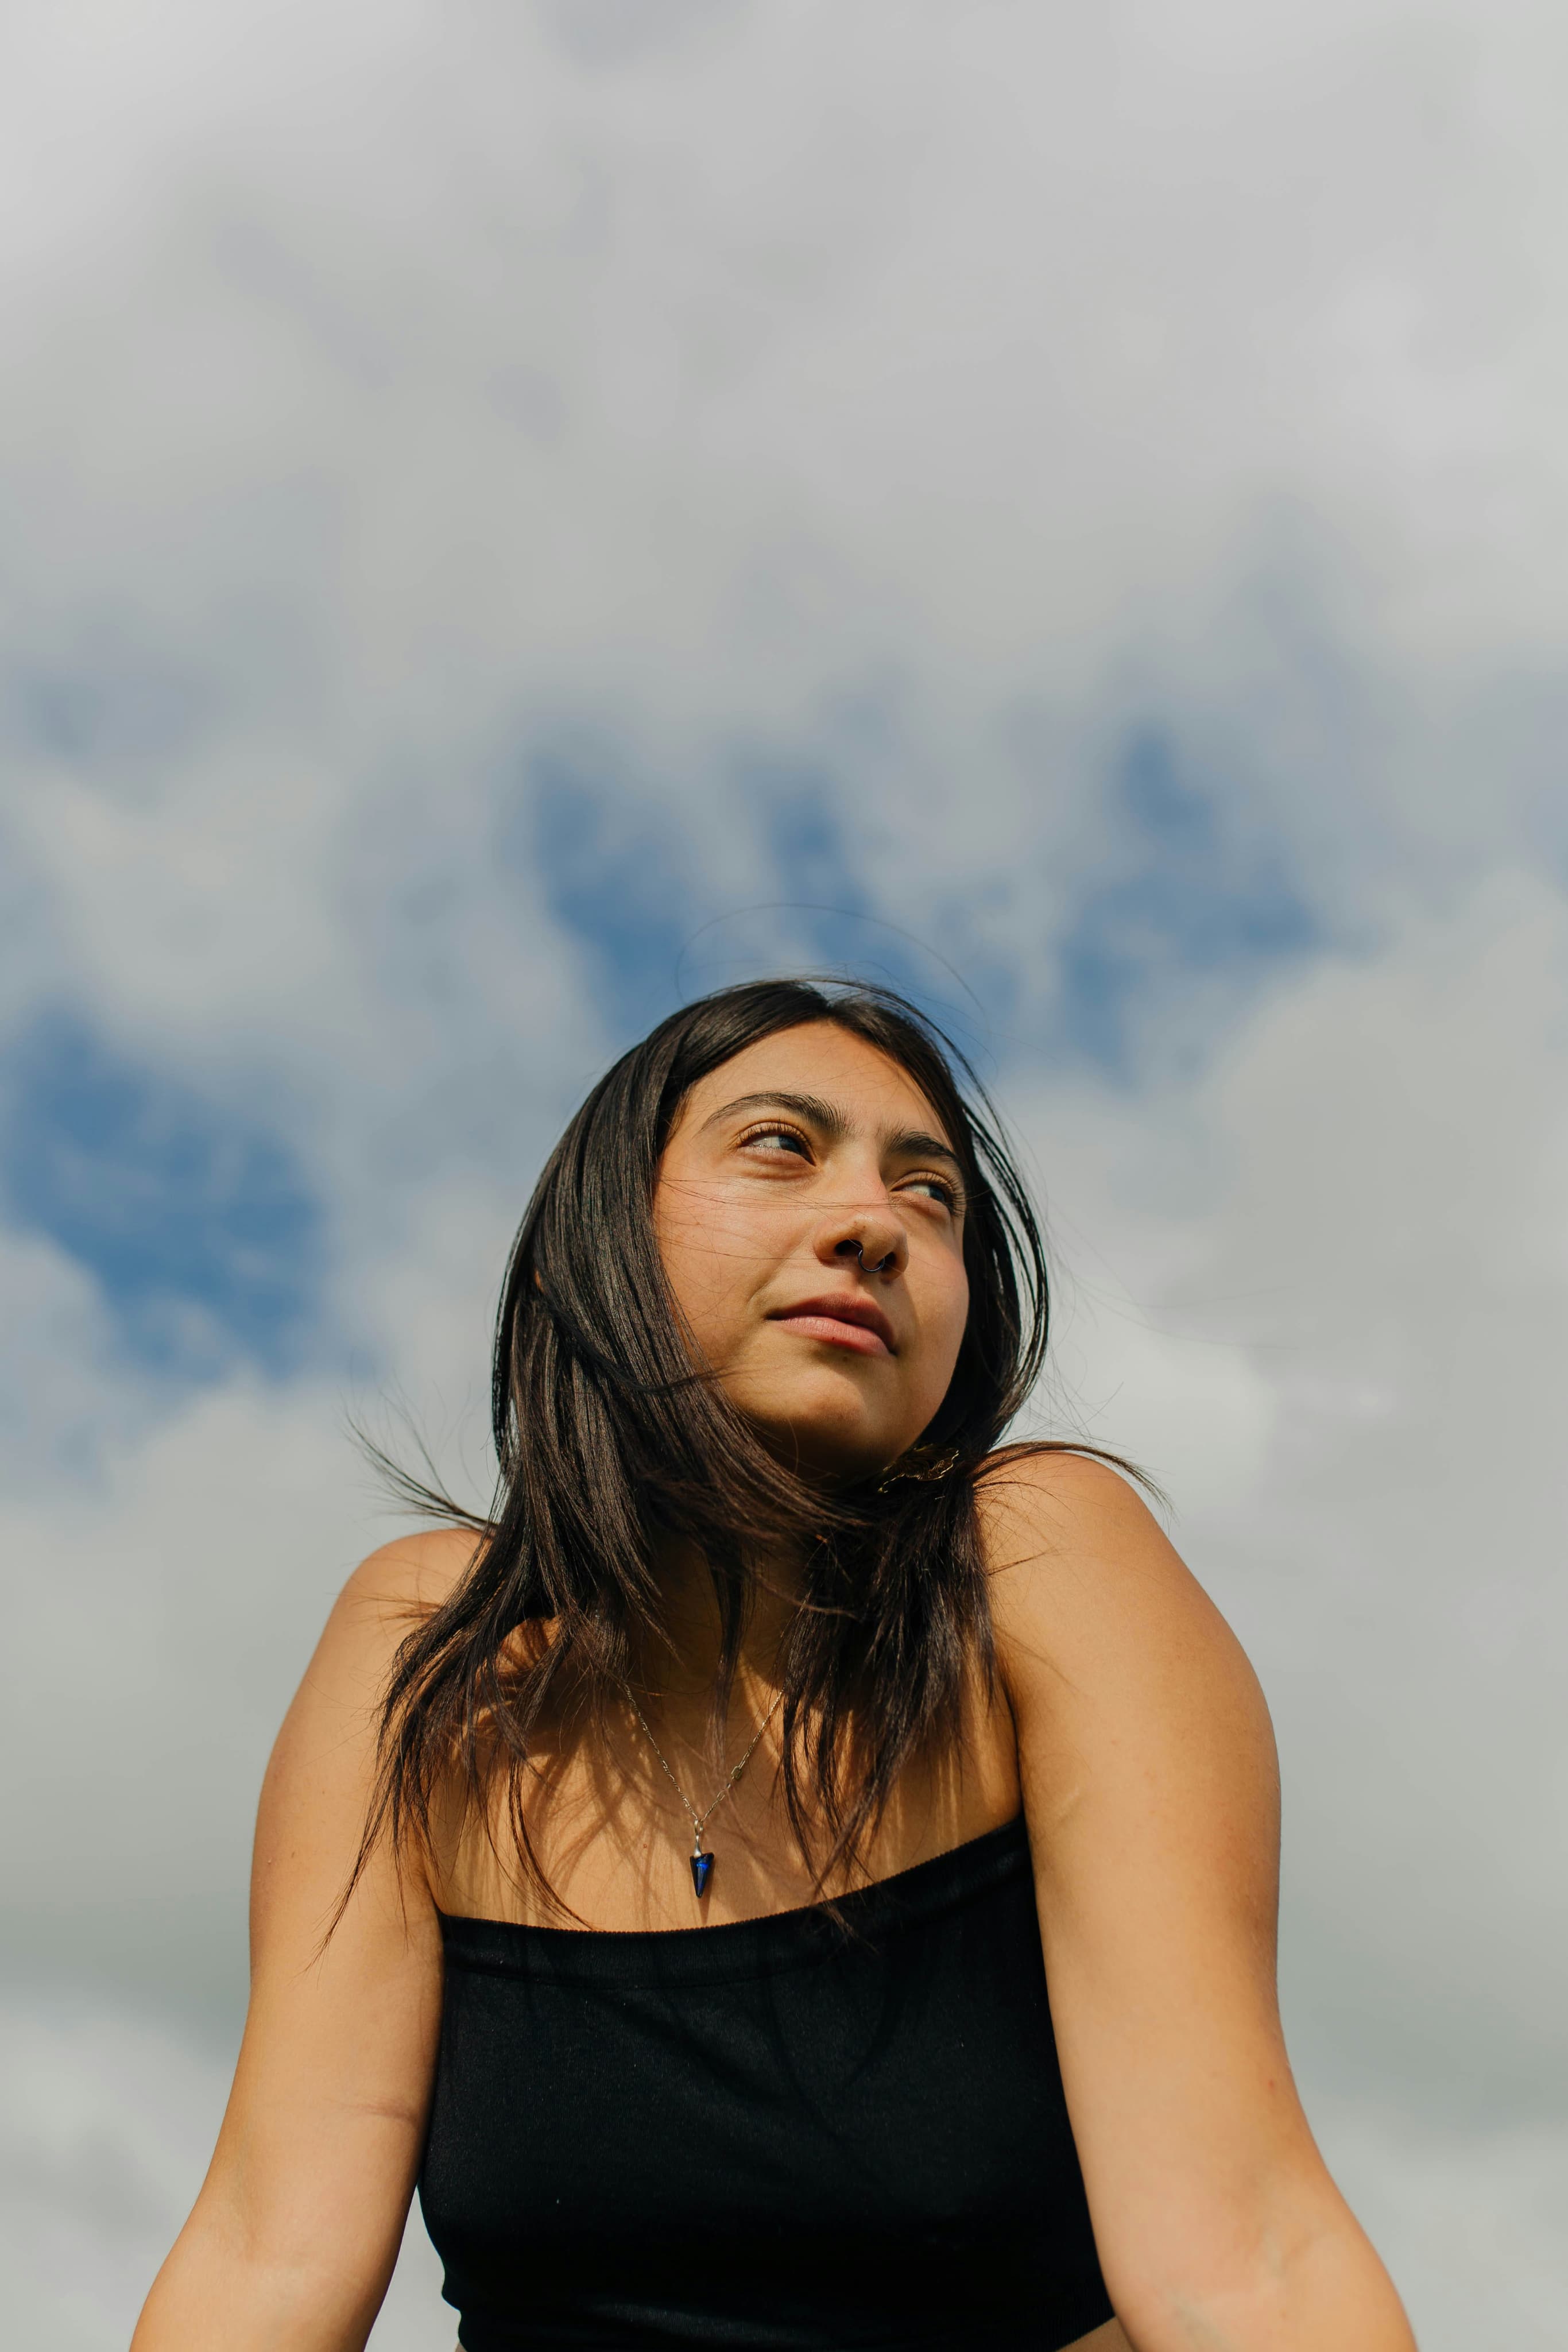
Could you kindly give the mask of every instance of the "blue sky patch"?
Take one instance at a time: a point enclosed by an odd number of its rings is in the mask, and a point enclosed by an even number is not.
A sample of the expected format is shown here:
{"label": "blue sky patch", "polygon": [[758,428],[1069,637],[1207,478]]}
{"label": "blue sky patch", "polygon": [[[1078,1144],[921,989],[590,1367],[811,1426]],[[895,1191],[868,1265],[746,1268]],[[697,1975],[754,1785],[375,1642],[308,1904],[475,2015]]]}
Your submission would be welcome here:
{"label": "blue sky patch", "polygon": [[585,751],[555,751],[531,762],[531,848],[550,908],[586,949],[600,1008],[618,1044],[631,1043],[686,997],[753,972],[809,969],[863,975],[927,1003],[947,976],[918,940],[884,918],[862,877],[860,851],[839,817],[834,781],[828,771],[754,753],[737,758],[732,770],[735,817],[758,852],[756,900],[717,908],[699,850],[681,815],[626,784],[613,760]]}
{"label": "blue sky patch", "polygon": [[753,751],[734,760],[732,807],[758,852],[756,903],[716,908],[700,846],[680,814],[630,782],[621,760],[593,744],[554,749],[530,762],[526,838],[552,912],[581,944],[601,1012],[617,1045],[630,1044],[686,995],[749,970],[812,968],[863,974],[903,991],[988,1059],[995,1025],[1033,1028],[1040,1049],[1085,1059],[1118,1078],[1132,1076],[1139,1045],[1201,992],[1242,1000],[1258,974],[1323,945],[1321,919],[1298,885],[1286,843],[1193,771],[1166,730],[1148,725],[1130,735],[1106,790],[1104,845],[1069,890],[1067,913],[1049,947],[1054,1003],[1031,1021],[1019,1001],[1023,960],[1009,961],[1006,928],[966,919],[976,911],[948,905],[908,911],[879,905],[831,767]]}
{"label": "blue sky patch", "polygon": [[[789,910],[792,926],[808,956],[827,972],[840,972],[893,988],[930,1015],[965,1051],[986,1055],[992,999],[987,989],[974,989],[970,973],[960,966],[949,966],[932,942],[936,926],[921,916],[901,924],[880,907],[862,877],[859,850],[836,814],[834,786],[827,776],[774,774],[765,812],[765,839],[780,900]],[[1006,993],[1006,975],[988,969],[985,979]]]}
{"label": "blue sky patch", "polygon": [[95,1276],[129,1350],[148,1368],[181,1377],[211,1377],[237,1356],[280,1375],[297,1365],[311,1322],[322,1264],[321,1214],[295,1160],[282,1141],[177,1079],[120,1054],[78,1016],[57,1013],[39,1018],[5,1056],[0,1175],[11,1220],[47,1235]]}
{"label": "blue sky patch", "polygon": [[871,900],[856,872],[852,853],[833,809],[831,788],[825,777],[784,772],[765,763],[746,768],[741,791],[759,799],[771,873],[779,899],[793,910],[817,951],[828,961],[844,955],[844,932],[873,912]]}
{"label": "blue sky patch", "polygon": [[1169,737],[1153,728],[1137,731],[1126,749],[1112,793],[1115,844],[1106,879],[1086,883],[1057,950],[1063,1026],[1071,1047],[1113,1074],[1126,1074],[1136,1028],[1176,991],[1206,980],[1223,980],[1239,988],[1266,967],[1303,955],[1324,943],[1321,919],[1295,885],[1281,843],[1237,823],[1223,801],[1201,790],[1184,771]]}
{"label": "blue sky patch", "polygon": [[599,1005],[614,1036],[630,1043],[675,1005],[682,952],[701,918],[691,874],[695,860],[683,859],[680,831],[663,812],[640,809],[610,788],[586,760],[552,751],[531,763],[533,845],[549,908],[582,943],[589,955]]}

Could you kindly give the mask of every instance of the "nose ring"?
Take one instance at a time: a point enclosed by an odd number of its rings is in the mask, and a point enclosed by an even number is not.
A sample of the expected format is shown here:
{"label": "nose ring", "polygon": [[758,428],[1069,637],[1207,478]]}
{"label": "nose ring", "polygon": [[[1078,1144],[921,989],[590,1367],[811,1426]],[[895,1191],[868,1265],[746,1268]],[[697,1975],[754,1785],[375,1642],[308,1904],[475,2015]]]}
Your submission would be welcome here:
{"label": "nose ring", "polygon": [[856,1237],[847,1237],[838,1246],[838,1255],[852,1250],[862,1270],[874,1274],[886,1273],[893,1268],[896,1253],[891,1249],[874,1265],[867,1266],[862,1242]]}

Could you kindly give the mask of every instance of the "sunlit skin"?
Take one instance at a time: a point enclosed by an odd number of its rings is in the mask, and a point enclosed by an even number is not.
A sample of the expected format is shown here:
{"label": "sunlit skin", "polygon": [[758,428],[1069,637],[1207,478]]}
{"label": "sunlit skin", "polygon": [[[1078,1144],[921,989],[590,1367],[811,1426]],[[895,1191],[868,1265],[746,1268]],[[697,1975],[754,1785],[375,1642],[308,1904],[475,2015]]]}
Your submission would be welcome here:
{"label": "sunlit skin", "polygon": [[960,1165],[938,1118],[905,1071],[859,1037],[828,1024],[783,1031],[747,1048],[692,1088],[664,1154],[653,1208],[665,1272],[696,1359],[714,1369],[732,1399],[790,1466],[833,1479],[879,1471],[917,1440],[946,1396],[964,1334],[970,1299],[963,1256],[964,1207]]}
{"label": "sunlit skin", "polygon": [[[862,1857],[868,1875],[884,1878],[1025,1815],[1063,2086],[1106,2284],[1119,2317],[1078,2343],[1082,2352],[1416,2352],[1395,2292],[1322,2165],[1297,2099],[1279,2024],[1273,1963],[1280,1820],[1273,1741],[1260,1691],[1234,1637],[1131,1486],[1102,1464],[1060,1453],[983,1476],[977,1522],[996,1642],[996,1685],[977,1691],[961,1754],[913,1759]],[[425,2132],[442,2017],[440,1911],[548,1925],[524,1875],[457,1787],[429,1855],[372,1854],[327,1947],[321,1937],[352,1867],[374,1779],[376,1706],[411,1619],[447,1597],[473,1555],[469,1535],[444,1530],[402,1538],[361,1564],[340,1598],[273,1751],[258,1813],[252,1905],[252,1998],[235,2084],[207,2183],[145,2306],[132,2352],[360,2352],[399,2247]],[[819,1021],[754,1044],[698,1084],[680,1110],[661,1166],[653,1213],[668,1282],[695,1362],[709,1368],[778,1456],[828,1488],[876,1473],[919,1440],[946,1394],[969,1308],[954,1142],[906,1072],[851,1034]],[[688,1824],[630,1714],[587,1738],[567,1719],[553,1751],[535,1755],[530,1827],[553,1885],[585,1928],[622,1932],[692,1926]],[[716,1614],[705,1562],[671,1545],[654,1561],[673,1644],[643,1663],[643,1696],[682,1778],[707,1789]],[[711,1927],[813,1900],[815,1883],[778,1803],[780,1731],[773,1720],[722,1813],[723,1865],[704,1913]],[[726,1732],[733,1756],[768,1719],[780,1633],[797,1604],[784,1560],[750,1622]]]}

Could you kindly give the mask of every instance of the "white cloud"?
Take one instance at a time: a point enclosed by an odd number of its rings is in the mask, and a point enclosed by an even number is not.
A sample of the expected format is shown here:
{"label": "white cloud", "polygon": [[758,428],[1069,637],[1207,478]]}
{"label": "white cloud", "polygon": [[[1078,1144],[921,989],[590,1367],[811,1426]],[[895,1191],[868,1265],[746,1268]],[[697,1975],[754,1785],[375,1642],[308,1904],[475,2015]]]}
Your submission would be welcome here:
{"label": "white cloud", "polygon": [[1568,2070],[1558,1985],[1568,1935],[1562,1804],[1568,1774],[1559,1664],[1568,1640],[1562,1427],[1568,1412],[1568,915],[1557,896],[1520,877],[1490,887],[1448,922],[1416,925],[1377,959],[1324,966],[1265,1008],[1196,1087],[1154,1095],[1097,1129],[1081,1104],[1037,1104],[1029,1121],[1072,1276],[1060,1364],[1087,1405],[1090,1433],[1144,1460],[1172,1486],[1182,1541],[1252,1649],[1275,1708],[1286,1762],[1287,1983],[1304,2059],[1314,2072],[1459,2116],[1561,2113]]}
{"label": "white cloud", "polygon": [[[665,859],[674,934],[719,915],[693,970],[803,929],[735,910],[790,894],[865,904],[982,973],[1003,1080],[1046,1173],[1065,1271],[1061,1383],[1174,1489],[1183,1538],[1259,1656],[1288,1760],[1288,1998],[1312,2090],[1437,2347],[1493,2334],[1504,2268],[1521,2346],[1557,2324],[1546,2232],[1510,2239],[1499,2178],[1529,2213],[1561,2164],[1561,1650],[1563,912],[1540,865],[1568,848],[1560,778],[1564,521],[1562,18],[1528,0],[1067,7],[1015,0],[507,7],[478,0],[122,10],[75,0],[10,12],[1,38],[0,284],[15,354],[0,440],[3,812],[10,847],[0,1011],[78,1001],[111,1037],[286,1131],[323,1201],[334,1252],[326,1336],[297,1381],[157,1395],[130,1373],[87,1277],[36,1238],[0,1236],[26,1466],[0,1524],[15,1590],[10,1771],[49,1759],[6,1879],[34,2122],[62,2184],[20,2307],[50,2341],[97,2346],[190,2179],[217,2074],[172,2025],[172,2059],[128,2001],[234,2020],[247,1822],[264,1748],[338,1576],[382,1530],[339,1435],[340,1403],[388,1386],[477,1471],[489,1293],[538,1155],[609,1047],[586,944],[534,828],[538,746],[591,738],[636,880]],[[1319,927],[1312,954],[1191,973],[1153,942],[1129,983],[1143,1047],[1120,1094],[1042,1065],[1064,933],[1104,888],[1162,871],[1108,794],[1133,721],[1165,722],[1224,843],[1259,841]],[[821,787],[840,833],[799,885],[768,839],[760,761]],[[66,2119],[101,2084],[112,2178],[142,2182],[134,2230],[49,2122],[51,2068]],[[75,2011],[26,2010],[38,1980],[78,1981]]]}
{"label": "white cloud", "polygon": [[681,41],[591,64],[560,47],[540,11],[406,7],[392,17],[342,1],[309,16],[310,75],[297,70],[304,21],[292,10],[229,11],[221,40],[173,5],[150,15],[131,64],[97,12],[50,11],[14,79],[12,152],[28,182],[11,295],[31,360],[15,388],[30,623],[57,630],[89,568],[100,622],[134,611],[156,645],[161,632],[340,742],[436,735],[447,750],[508,686],[755,721],[883,663],[965,707],[1071,674],[1139,623],[1175,625],[1263,507],[1292,502],[1365,581],[1370,610],[1408,654],[1555,653],[1565,480],[1561,439],[1560,142],[1538,96],[1561,61],[1562,28],[1533,6],[1240,11],[1202,0],[1172,11],[783,6],[698,16]]}
{"label": "white cloud", "polygon": [[0,1320],[7,1338],[0,1363],[0,1418],[7,1486],[14,1496],[40,1480],[47,1492],[74,1478],[90,1478],[106,1433],[140,1433],[157,1414],[157,1402],[114,1376],[112,1342],[94,1285],[84,1270],[54,1245],[36,1237],[0,1231]]}
{"label": "white cloud", "polygon": [[[217,2053],[132,2013],[109,2007],[0,2002],[0,2067],[8,2089],[0,2125],[0,2294],[16,2339],[48,2344],[54,2352],[122,2352],[145,2292],[200,2187],[226,2095],[230,2064]],[[453,2336],[455,2317],[440,2301],[441,2269],[416,2218],[371,2345],[372,2352],[431,2352]]]}
{"label": "white cloud", "polygon": [[0,2249],[6,2309],[20,2336],[76,2352],[103,2352],[123,2344],[141,2296],[200,2181],[227,2092],[223,2070],[178,2037],[110,2014],[11,2002],[0,2013],[0,2043],[7,2088],[0,2157],[6,2185]]}
{"label": "white cloud", "polygon": [[1322,2098],[1313,2104],[1313,2122],[1338,2179],[1377,2244],[1406,2303],[1422,2352],[1475,2352],[1479,2346],[1506,2345],[1518,2352],[1556,2352],[1568,2330],[1568,2277],[1563,2263],[1562,2217],[1568,2201],[1568,2136],[1560,2126],[1527,2125],[1464,2136],[1428,2127],[1415,2131],[1404,2117]]}

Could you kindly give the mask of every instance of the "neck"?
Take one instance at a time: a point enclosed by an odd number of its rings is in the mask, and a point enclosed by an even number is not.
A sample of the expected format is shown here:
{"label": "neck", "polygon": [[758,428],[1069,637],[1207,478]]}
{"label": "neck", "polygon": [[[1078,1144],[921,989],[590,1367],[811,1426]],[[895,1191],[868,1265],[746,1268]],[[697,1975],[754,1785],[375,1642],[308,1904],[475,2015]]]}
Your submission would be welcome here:
{"label": "neck", "polygon": [[[661,1541],[655,1561],[662,1599],[662,1612],[673,1649],[656,1642],[646,1644],[634,1668],[641,1687],[675,1700],[706,1698],[717,1678],[722,1631],[718,1603],[707,1562],[695,1545],[673,1536]],[[801,1588],[799,1562],[782,1556],[758,1561],[754,1603],[740,1643],[740,1675],[772,1684],[779,1651],[798,1610]]]}

